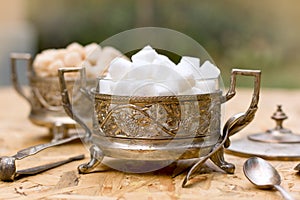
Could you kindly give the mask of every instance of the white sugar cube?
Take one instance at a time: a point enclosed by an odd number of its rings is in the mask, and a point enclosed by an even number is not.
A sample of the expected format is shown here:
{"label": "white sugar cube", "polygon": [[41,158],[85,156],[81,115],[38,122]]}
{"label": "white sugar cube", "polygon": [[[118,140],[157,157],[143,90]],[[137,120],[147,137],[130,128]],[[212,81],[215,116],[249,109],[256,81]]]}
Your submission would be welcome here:
{"label": "white sugar cube", "polygon": [[166,87],[167,88],[171,91],[173,91],[173,93],[178,94],[182,93],[187,90],[188,90],[194,86],[192,85],[191,85],[190,81],[189,81],[182,77],[177,77],[176,79],[172,80],[168,80],[163,83]]}
{"label": "white sugar cube", "polygon": [[151,63],[157,58],[158,54],[152,47],[148,45],[138,52],[131,57],[133,65],[135,66],[139,66],[146,65]]}
{"label": "white sugar cube", "polygon": [[167,87],[159,83],[152,80],[139,80],[135,81],[131,81],[130,86],[131,88],[130,95],[135,96],[157,96],[170,95],[172,94]]}
{"label": "white sugar cube", "polygon": [[218,86],[217,81],[218,83],[218,79],[205,79],[201,81],[197,81],[195,87],[193,88],[197,88],[200,92],[201,90],[201,93],[211,93],[215,92],[218,88],[217,88]]}
{"label": "white sugar cube", "polygon": [[90,62],[86,60],[84,60],[84,62],[83,60],[79,66],[82,67],[88,68],[89,67],[95,67],[93,66],[92,66]]}
{"label": "white sugar cube", "polygon": [[157,95],[160,96],[166,96],[177,95],[178,93],[179,92],[175,89],[177,88],[172,87],[172,85],[171,84],[167,84],[165,83],[170,81],[164,81],[166,82],[162,82],[155,84],[155,88],[157,92]]}
{"label": "white sugar cube", "polygon": [[59,68],[63,68],[64,66],[64,65],[63,61],[59,60],[56,60],[54,61],[50,64],[48,68],[49,70],[49,74],[55,76],[58,74],[58,70]]}
{"label": "white sugar cube", "polygon": [[91,44],[85,46],[84,49],[85,55],[85,59],[91,63],[91,65],[96,65],[97,61],[100,56],[102,50],[100,46],[99,45],[95,43],[91,43]]}
{"label": "white sugar cube", "polygon": [[181,95],[193,95],[206,94],[207,92],[200,89],[196,87],[193,87],[180,93],[178,94]]}
{"label": "white sugar cube", "polygon": [[65,57],[64,58],[64,62],[65,66],[70,67],[75,67],[80,65],[82,61],[81,56],[78,52],[74,51],[66,53]]}
{"label": "white sugar cube", "polygon": [[126,96],[131,96],[133,92],[136,87],[136,81],[121,80],[117,80],[119,81],[114,82],[113,87],[111,87],[111,92],[113,95]]}
{"label": "white sugar cube", "polygon": [[191,86],[194,86],[195,82],[194,73],[189,64],[190,63],[186,63],[180,62],[181,63],[177,63],[179,64],[175,66],[174,70],[183,78],[180,79],[184,79],[181,81],[188,81]]}
{"label": "white sugar cube", "polygon": [[201,74],[204,74],[206,79],[218,78],[220,74],[220,70],[214,65],[209,61],[208,60],[206,61],[201,65],[200,70]]}
{"label": "white sugar cube", "polygon": [[111,61],[110,66],[108,70],[108,72],[110,76],[113,80],[118,80],[120,79],[128,73],[132,67],[132,63],[124,58],[118,57]]}
{"label": "white sugar cube", "polygon": [[136,66],[138,67],[133,67],[127,71],[124,77],[125,79],[130,80],[145,80],[150,79],[152,78],[152,74],[153,70],[152,69],[152,65],[150,64],[145,64],[147,65]]}
{"label": "white sugar cube", "polygon": [[112,93],[112,91],[115,86],[115,82],[114,82],[111,80],[100,79],[99,82],[99,93],[103,94],[107,94],[111,95]]}
{"label": "white sugar cube", "polygon": [[41,53],[41,54],[50,56],[54,56],[56,53],[56,49],[45,49],[47,50],[43,50]]}
{"label": "white sugar cube", "polygon": [[66,50],[69,52],[76,52],[80,55],[81,59],[83,59],[85,55],[84,49],[82,45],[76,42],[74,42],[70,44],[66,47]]}
{"label": "white sugar cube", "polygon": [[159,96],[168,96],[177,95],[175,92],[164,87],[156,86],[157,94]]}
{"label": "white sugar cube", "polygon": [[118,57],[121,57],[125,59],[121,52],[114,48],[109,46],[101,48],[103,49],[97,61],[97,63],[96,65],[103,69],[103,74],[105,71],[106,73],[108,69],[112,60]]}
{"label": "white sugar cube", "polygon": [[54,59],[59,59],[63,61],[65,56],[67,52],[67,50],[65,49],[57,49],[54,55]]}
{"label": "white sugar cube", "polygon": [[194,66],[194,68],[198,69],[200,66],[200,59],[195,57],[185,56],[183,56],[182,59],[182,61],[188,62],[190,64]]}
{"label": "white sugar cube", "polygon": [[53,59],[53,57],[49,55],[45,54],[38,54],[35,58],[34,63],[33,61],[33,65],[36,69],[40,69],[42,68],[46,69],[51,63]]}
{"label": "white sugar cube", "polygon": [[191,95],[192,94],[192,90],[190,87],[189,89],[176,93],[176,95]]}
{"label": "white sugar cube", "polygon": [[133,89],[135,90],[133,90],[131,95],[136,96],[156,96],[158,95],[158,91],[156,89],[154,84],[152,83],[139,83],[141,84],[136,84],[136,88]]}
{"label": "white sugar cube", "polygon": [[192,84],[194,81],[194,75],[192,70],[191,70],[187,67],[185,66],[187,65],[182,65],[178,64],[174,69],[181,77],[189,81],[191,81]]}
{"label": "white sugar cube", "polygon": [[112,79],[114,84],[110,84],[100,87],[100,91],[108,93],[109,92],[114,95],[129,96],[133,95],[136,96],[159,96],[182,95],[202,94],[215,92],[218,88],[218,79],[220,72],[218,68],[208,61],[204,62],[204,64],[200,67],[200,59],[194,57],[184,56],[177,65],[170,60],[167,56],[158,54],[152,47],[148,45],[131,57],[132,62],[129,61],[123,58],[116,58],[110,63],[107,75]]}
{"label": "white sugar cube", "polygon": [[133,95],[136,96],[167,96],[174,95],[176,94],[165,86],[158,83],[152,82],[150,83],[140,83],[136,89],[134,90]]}
{"label": "white sugar cube", "polygon": [[99,70],[102,70],[97,66],[90,65],[92,64],[88,61],[86,60],[84,61],[80,64],[80,67],[84,67],[86,70],[86,76],[90,78],[94,78],[97,77],[98,73],[99,75]]}
{"label": "white sugar cube", "polygon": [[150,64],[145,64],[147,65],[136,66],[138,67],[133,67],[129,70],[124,78],[134,80],[153,80],[157,81],[166,80],[172,79],[174,76],[174,70],[169,67],[163,66],[164,65]]}
{"label": "white sugar cube", "polygon": [[194,79],[202,79],[203,77],[203,73],[202,75],[199,69],[200,67],[200,59],[192,57],[184,56],[183,56],[179,63],[178,62],[177,67],[181,68],[181,71],[188,71],[188,72],[193,74]]}
{"label": "white sugar cube", "polygon": [[202,94],[206,92],[204,92],[200,89],[197,87],[193,87],[191,90],[191,94],[197,95],[198,94]]}
{"label": "white sugar cube", "polygon": [[176,66],[175,63],[170,60],[167,56],[163,55],[159,55],[153,60],[152,64],[164,66],[168,67],[172,67],[171,68]]}

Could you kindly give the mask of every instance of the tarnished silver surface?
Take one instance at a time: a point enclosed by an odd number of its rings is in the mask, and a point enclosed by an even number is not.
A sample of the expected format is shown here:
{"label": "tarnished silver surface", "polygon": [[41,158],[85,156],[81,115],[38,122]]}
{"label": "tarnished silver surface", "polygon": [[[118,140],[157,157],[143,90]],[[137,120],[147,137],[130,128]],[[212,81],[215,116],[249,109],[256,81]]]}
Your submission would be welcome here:
{"label": "tarnished silver surface", "polygon": [[15,155],[11,156],[4,156],[0,157],[0,180],[5,181],[12,181],[17,177],[21,175],[33,175],[64,164],[75,160],[79,160],[84,158],[84,156],[82,155],[70,158],[66,160],[61,161],[40,166],[27,169],[19,170],[17,172],[16,165],[16,160],[20,160],[29,156],[35,155],[36,154],[41,151],[51,147],[67,143],[75,140],[80,138],[80,136],[79,135],[75,135],[64,139],[53,141],[49,143],[46,143],[29,147],[25,149],[18,151]]}
{"label": "tarnished silver surface", "polygon": [[232,142],[228,149],[226,149],[226,152],[234,155],[246,157],[254,156],[258,156],[264,158],[264,159],[275,160],[300,160],[300,151],[299,144],[297,143],[270,143],[260,142],[252,140],[250,140],[247,138],[241,138],[243,139],[233,140]]}
{"label": "tarnished silver surface", "polygon": [[252,157],[247,160],[244,164],[243,169],[245,175],[248,179],[248,180],[259,188],[264,189],[272,189],[274,188],[278,190],[286,200],[291,200],[295,199],[280,186],[281,182],[281,178],[279,174],[275,168],[269,163],[261,158],[257,157]]}
{"label": "tarnished silver surface", "polygon": [[[59,69],[59,76],[63,105],[67,114],[80,124],[86,131],[87,135],[85,139],[89,141],[92,145],[90,162],[79,167],[79,171],[82,173],[90,172],[100,162],[96,162],[98,156],[101,160],[106,156],[123,159],[150,160],[160,160],[179,159],[200,158],[199,162],[192,167],[184,181],[183,185],[184,187],[192,174],[199,169],[204,162],[210,158],[215,164],[228,173],[233,173],[235,168],[233,164],[227,163],[224,158],[224,149],[230,145],[229,137],[239,131],[250,123],[253,119],[256,111],[259,98],[260,84],[260,71],[256,70],[242,70],[236,69],[232,70],[231,83],[230,88],[226,96],[222,96],[221,92],[213,93],[209,95],[197,95],[196,99],[187,101],[197,103],[200,109],[200,112],[204,114],[207,123],[200,123],[202,119],[196,118],[201,125],[198,130],[188,131],[182,135],[177,135],[177,127],[169,126],[163,121],[156,121],[151,116],[151,107],[155,107],[160,113],[164,113],[164,109],[168,110],[163,119],[169,118],[172,125],[180,125],[183,119],[188,118],[189,114],[182,118],[177,116],[178,103],[173,103],[170,99],[179,97],[141,97],[137,98],[121,97],[97,94],[92,92],[85,92],[94,98],[95,107],[94,111],[96,117],[93,118],[93,131],[75,113],[70,102],[70,98],[64,77],[64,73],[79,71],[82,78],[82,91],[86,91],[84,77],[85,72],[83,68],[74,68],[72,69]],[[222,135],[220,129],[220,118],[219,111],[220,105],[230,99],[235,95],[236,80],[237,75],[253,76],[255,78],[254,83],[254,90],[251,103],[249,109],[244,113],[237,114],[229,119],[225,126]],[[135,131],[131,132],[126,123],[120,127],[114,120],[110,121],[111,116],[121,114],[118,112],[113,112],[120,108],[125,108],[124,119],[131,118],[131,115],[142,114],[137,118],[144,122],[154,122],[152,123],[139,123],[129,120],[138,131],[140,127],[152,125],[155,128],[146,129],[151,133],[140,134]],[[214,115],[217,115],[217,120],[210,120]],[[128,98],[125,102],[123,98]],[[214,111],[214,107],[219,108]],[[171,145],[165,145],[170,143],[171,140]]]}
{"label": "tarnished silver surface", "polygon": [[293,169],[299,171],[300,173],[300,163]]}
{"label": "tarnished silver surface", "polygon": [[88,173],[90,173],[95,167],[101,163],[104,157],[104,155],[101,149],[96,145],[92,145],[89,150],[90,152],[90,154],[91,160],[87,163],[79,165],[78,168],[79,173],[83,174]]}
{"label": "tarnished silver surface", "polygon": [[288,118],[284,112],[282,110],[282,106],[278,105],[276,112],[273,114],[271,118],[275,120],[276,124],[275,128],[269,130],[263,133],[259,133],[250,135],[247,137],[251,140],[263,142],[272,143],[300,143],[300,136],[299,134],[295,134],[290,130],[283,127],[283,121],[287,119]]}
{"label": "tarnished silver surface", "polygon": [[100,94],[93,89],[92,93],[94,101],[98,127],[94,127],[94,133],[112,137],[139,139],[165,139],[195,137],[204,137],[217,134],[218,136],[220,132],[221,104],[222,98],[220,90],[214,93],[197,95],[166,96],[144,97],[139,97],[119,96]]}
{"label": "tarnished silver surface", "polygon": [[187,181],[191,178],[192,174],[196,172],[205,162],[209,158],[218,166],[223,170],[228,173],[234,173],[235,167],[232,163],[227,163],[224,159],[224,150],[230,146],[230,142],[229,137],[235,134],[242,129],[248,125],[253,119],[258,107],[257,107],[259,99],[260,87],[260,80],[261,72],[254,70],[245,70],[233,69],[231,76],[231,84],[229,90],[225,96],[225,100],[231,99],[235,95],[236,79],[236,75],[254,76],[254,89],[251,102],[249,108],[245,113],[240,113],[233,116],[227,120],[223,129],[222,139],[220,139],[211,152],[202,158],[192,167],[183,181],[182,186],[185,187],[187,183]]}
{"label": "tarnished silver surface", "polygon": [[98,145],[101,149],[105,156],[116,158],[125,159],[123,158],[134,160],[170,160],[185,159],[198,158],[207,155],[214,146],[216,142],[211,142],[218,139],[217,135],[210,137],[201,137],[192,139],[188,138],[175,139],[175,140],[168,139],[147,140],[118,138],[101,136],[97,135],[93,135],[92,140],[94,144]]}
{"label": "tarnished silver surface", "polygon": [[[34,124],[41,126],[47,127],[55,139],[59,139],[67,134],[69,129],[74,129],[76,122],[67,115],[66,114],[62,106],[59,83],[58,77],[38,77],[35,73],[32,66],[32,58],[30,54],[20,53],[11,53],[11,77],[13,85],[16,91],[23,97],[27,100],[30,105],[31,109],[29,116],[29,120]],[[23,89],[19,82],[17,66],[17,61],[21,61],[21,60],[27,63],[27,74],[28,82],[30,90],[29,94],[26,94]],[[71,79],[66,80],[68,87],[70,91],[73,86],[75,81]],[[62,124],[64,129],[63,132],[58,133],[56,127],[57,123]]]}
{"label": "tarnished silver surface", "polygon": [[252,134],[245,138],[240,139],[233,141],[230,147],[226,151],[226,152],[241,156],[249,157],[250,156],[258,156],[266,159],[281,160],[300,160],[300,147],[299,149],[300,141],[300,135],[294,133],[290,130],[283,127],[283,120],[287,119],[286,114],[282,110],[281,106],[278,106],[276,111],[271,118],[275,120],[276,124],[275,128],[269,130],[265,132],[261,133]]}

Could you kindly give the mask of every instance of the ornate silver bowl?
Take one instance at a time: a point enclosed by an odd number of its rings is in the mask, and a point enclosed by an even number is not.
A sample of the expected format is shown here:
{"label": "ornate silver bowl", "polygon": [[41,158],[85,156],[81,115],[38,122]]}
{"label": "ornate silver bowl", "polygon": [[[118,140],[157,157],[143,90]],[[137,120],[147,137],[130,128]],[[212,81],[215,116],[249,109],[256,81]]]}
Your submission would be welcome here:
{"label": "ornate silver bowl", "polygon": [[[254,70],[244,70],[236,69],[232,70],[231,79],[231,84],[228,93],[223,96],[221,89],[209,94],[146,97],[142,96],[120,96],[103,94],[99,93],[99,88],[87,89],[85,81],[85,68],[59,69],[59,76],[61,87],[61,91],[63,106],[67,114],[76,121],[86,132],[85,142],[89,143],[90,147],[91,159],[89,163],[81,165],[78,167],[80,173],[88,173],[101,162],[104,157],[108,157],[127,160],[134,160],[145,161],[194,159],[199,157],[199,160],[190,170],[183,183],[184,187],[191,175],[209,158],[219,167],[228,173],[233,173],[235,168],[233,164],[229,163],[224,160],[224,149],[230,145],[229,137],[242,129],[250,123],[253,119],[256,111],[259,98],[260,82],[260,71]],[[221,128],[221,105],[230,99],[235,95],[236,79],[237,75],[254,76],[254,91],[251,103],[247,111],[233,116],[226,122],[222,131]],[[64,74],[71,72],[81,72],[80,90],[90,99],[93,105],[92,127],[86,120],[81,119],[77,112],[74,111],[74,104],[71,104],[66,80]]]}
{"label": "ornate silver bowl", "polygon": [[[64,111],[61,100],[59,80],[58,77],[40,77],[36,75],[33,69],[32,64],[32,58],[30,54],[24,53],[12,53],[11,56],[11,62],[12,82],[15,89],[23,98],[27,100],[30,105],[31,109],[29,116],[29,119],[33,124],[49,128],[50,135],[51,133],[54,139],[58,139],[67,135],[69,130],[75,128],[76,122],[67,115]],[[17,66],[17,61],[23,61],[27,63],[27,73],[28,85],[30,90],[29,94],[25,93],[19,81]],[[66,82],[68,89],[72,88],[74,84],[74,79],[67,79]]]}

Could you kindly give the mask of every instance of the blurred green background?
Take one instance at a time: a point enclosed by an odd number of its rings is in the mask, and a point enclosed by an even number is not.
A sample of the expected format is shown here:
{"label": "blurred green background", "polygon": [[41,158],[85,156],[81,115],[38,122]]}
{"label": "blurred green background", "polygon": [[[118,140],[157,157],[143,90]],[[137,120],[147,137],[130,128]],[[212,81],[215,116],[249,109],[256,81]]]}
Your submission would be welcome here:
{"label": "blurred green background", "polygon": [[[37,34],[36,53],[44,49],[64,47],[70,43],[76,41],[84,45],[93,42],[98,43],[119,32],[138,27],[151,26],[169,28],[184,33],[199,42],[209,53],[221,70],[224,82],[227,87],[231,68],[262,69],[262,87],[281,88],[300,88],[300,83],[298,79],[300,59],[298,55],[300,51],[300,28],[297,22],[300,17],[300,1],[294,0],[287,1],[277,0],[252,1],[230,0],[215,1],[209,0],[116,0],[53,0],[49,1],[31,0],[26,2],[26,19],[33,25]],[[240,86],[251,86],[251,80],[241,81]]]}

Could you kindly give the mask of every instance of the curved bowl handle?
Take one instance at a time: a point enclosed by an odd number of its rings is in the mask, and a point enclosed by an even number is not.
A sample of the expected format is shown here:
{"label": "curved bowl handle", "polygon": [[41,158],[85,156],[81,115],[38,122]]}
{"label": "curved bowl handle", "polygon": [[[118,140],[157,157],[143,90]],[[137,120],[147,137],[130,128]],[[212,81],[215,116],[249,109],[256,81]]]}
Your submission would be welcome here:
{"label": "curved bowl handle", "polygon": [[245,113],[239,113],[229,118],[224,126],[223,131],[222,137],[217,143],[209,154],[203,157],[195,164],[191,168],[185,178],[182,184],[182,187],[185,187],[192,174],[196,172],[205,162],[205,161],[213,156],[219,151],[221,151],[225,146],[225,148],[229,147],[230,143],[229,137],[242,129],[250,123],[253,119],[256,111],[258,107],[257,106],[259,100],[260,84],[261,71],[257,70],[249,70],[233,69],[231,75],[231,84],[228,92],[223,98],[223,102],[227,101],[233,97],[236,93],[235,89],[236,85],[236,76],[239,75],[250,76],[254,76],[255,80],[254,81],[254,90],[251,103],[248,109]]}
{"label": "curved bowl handle", "polygon": [[225,149],[226,148],[230,145],[230,142],[229,137],[233,135],[248,125],[254,118],[254,116],[258,108],[259,95],[260,91],[261,71],[259,70],[251,70],[237,69],[233,69],[231,74],[231,78],[230,87],[227,93],[224,98],[226,102],[227,101],[230,100],[236,93],[235,89],[236,85],[236,79],[237,75],[249,76],[253,76],[254,78],[254,89],[251,102],[249,107],[247,111],[246,112],[237,114],[230,118],[226,123],[223,129],[223,133],[228,133],[228,137],[224,145]]}
{"label": "curved bowl handle", "polygon": [[32,87],[32,91],[34,95],[42,106],[46,109],[50,111],[61,111],[64,109],[60,106],[54,106],[50,105],[44,97],[43,97],[38,88],[34,87]]}
{"label": "curved bowl handle", "polygon": [[17,92],[23,97],[31,104],[32,104],[31,100],[30,99],[24,92],[19,82],[19,80],[17,70],[17,60],[23,60],[27,62],[27,77],[28,77],[33,73],[32,64],[32,58],[30,54],[26,53],[13,53],[10,55],[11,63],[11,79],[14,87]]}
{"label": "curved bowl handle", "polygon": [[60,85],[62,100],[62,104],[64,109],[68,116],[69,116],[74,120],[83,128],[84,128],[87,134],[87,137],[90,137],[92,135],[91,131],[87,125],[76,115],[73,111],[72,105],[70,99],[64,74],[67,73],[75,72],[79,72],[80,74],[80,85],[81,91],[85,91],[86,89],[85,90],[86,87],[85,68],[79,67],[75,67],[71,68],[61,68],[58,70],[58,74]]}

